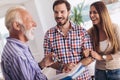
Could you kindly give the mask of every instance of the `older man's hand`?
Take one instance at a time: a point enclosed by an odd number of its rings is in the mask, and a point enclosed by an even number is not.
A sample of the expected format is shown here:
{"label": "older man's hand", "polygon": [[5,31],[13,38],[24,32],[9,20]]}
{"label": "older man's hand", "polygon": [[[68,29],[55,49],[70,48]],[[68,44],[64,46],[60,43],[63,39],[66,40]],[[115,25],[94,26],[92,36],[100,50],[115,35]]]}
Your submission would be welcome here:
{"label": "older man's hand", "polygon": [[52,65],[54,63],[53,56],[54,58],[54,54],[53,53],[49,53],[51,54],[46,55],[40,63],[38,63],[42,70],[45,66],[46,67]]}

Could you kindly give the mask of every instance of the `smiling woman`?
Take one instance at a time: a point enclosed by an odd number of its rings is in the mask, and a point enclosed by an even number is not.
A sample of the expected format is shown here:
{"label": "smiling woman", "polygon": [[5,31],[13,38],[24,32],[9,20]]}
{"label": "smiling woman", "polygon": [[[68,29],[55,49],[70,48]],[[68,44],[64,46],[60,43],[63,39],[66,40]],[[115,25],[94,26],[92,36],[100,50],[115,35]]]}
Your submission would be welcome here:
{"label": "smiling woman", "polygon": [[[103,0],[105,2],[106,1],[106,5],[108,9],[110,16],[113,22],[117,24],[120,24],[119,22],[120,20],[118,16],[120,15],[120,0]],[[82,10],[82,14],[83,24],[86,29],[89,29],[92,25],[91,21],[89,17],[89,12],[90,4],[94,3],[92,2],[101,1],[99,0],[85,0],[85,2]],[[75,0],[69,0],[72,6],[73,7],[82,2],[84,0],[79,0],[73,1]],[[91,64],[90,64],[88,68],[90,69],[91,76],[92,75],[94,75],[94,66],[95,62]],[[111,3],[112,4],[107,4],[107,3]]]}

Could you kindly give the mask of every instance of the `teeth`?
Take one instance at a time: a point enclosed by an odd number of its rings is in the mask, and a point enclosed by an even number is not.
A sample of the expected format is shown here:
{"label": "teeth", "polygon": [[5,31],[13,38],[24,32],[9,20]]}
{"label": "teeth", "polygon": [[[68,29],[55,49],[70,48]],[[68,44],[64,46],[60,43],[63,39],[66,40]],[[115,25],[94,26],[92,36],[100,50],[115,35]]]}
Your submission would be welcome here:
{"label": "teeth", "polygon": [[92,18],[92,20],[95,20],[97,18]]}
{"label": "teeth", "polygon": [[95,21],[97,19],[92,19],[92,21]]}
{"label": "teeth", "polygon": [[58,21],[62,21],[62,19],[57,19]]}

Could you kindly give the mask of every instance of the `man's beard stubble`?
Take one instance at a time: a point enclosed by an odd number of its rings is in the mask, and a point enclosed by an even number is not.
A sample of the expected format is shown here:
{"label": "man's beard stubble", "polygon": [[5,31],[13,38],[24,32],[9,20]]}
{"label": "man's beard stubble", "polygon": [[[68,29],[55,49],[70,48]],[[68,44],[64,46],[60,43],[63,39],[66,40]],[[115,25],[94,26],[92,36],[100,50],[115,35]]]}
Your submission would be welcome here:
{"label": "man's beard stubble", "polygon": [[[57,22],[57,26],[63,26],[67,23],[68,19],[68,16],[64,23],[60,22]],[[56,19],[61,19],[58,17],[56,17]],[[63,19],[65,19],[64,17]]]}
{"label": "man's beard stubble", "polygon": [[34,38],[34,30],[37,28],[35,27],[30,28],[32,29],[26,30],[24,25],[22,24],[20,24],[21,28],[21,30],[24,34],[28,40],[33,40]]}

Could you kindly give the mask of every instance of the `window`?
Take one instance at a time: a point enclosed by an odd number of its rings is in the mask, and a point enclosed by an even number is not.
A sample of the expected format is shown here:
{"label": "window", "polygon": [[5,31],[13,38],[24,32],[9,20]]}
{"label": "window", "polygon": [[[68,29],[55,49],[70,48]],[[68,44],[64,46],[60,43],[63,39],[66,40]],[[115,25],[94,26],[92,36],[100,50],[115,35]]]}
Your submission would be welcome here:
{"label": "window", "polygon": [[0,28],[1,26],[0,31],[0,59],[1,61],[1,56],[3,48],[6,42],[6,38],[8,35],[8,31],[5,26],[4,21],[4,17],[0,18]]}
{"label": "window", "polygon": [[[5,26],[4,21],[4,17],[0,18],[0,28],[1,26],[0,31],[0,64],[1,62],[1,56],[3,48],[6,42],[6,38],[9,34],[8,31]],[[0,67],[0,80],[3,80],[3,76],[1,70],[1,65]]]}

